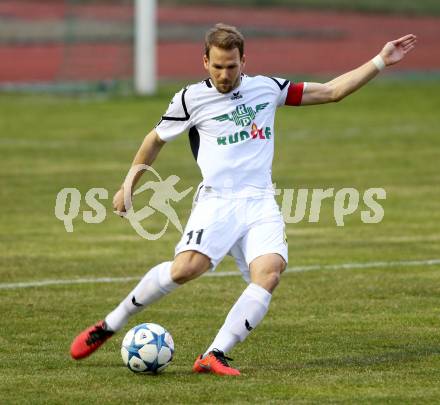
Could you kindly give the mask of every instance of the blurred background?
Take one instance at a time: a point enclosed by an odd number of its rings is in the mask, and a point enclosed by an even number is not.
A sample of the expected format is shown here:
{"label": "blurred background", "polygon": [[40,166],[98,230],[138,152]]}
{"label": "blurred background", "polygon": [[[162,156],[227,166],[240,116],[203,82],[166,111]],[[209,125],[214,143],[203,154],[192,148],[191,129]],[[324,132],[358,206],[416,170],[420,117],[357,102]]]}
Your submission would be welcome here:
{"label": "blurred background", "polygon": [[[416,33],[419,38],[418,49],[406,60],[393,69],[393,73],[416,73],[420,76],[431,76],[440,71],[440,2],[431,0],[409,1],[365,0],[335,0],[330,2],[325,0],[276,1],[248,0],[237,2],[225,0],[212,1],[158,1],[156,11],[156,71],[158,80],[191,80],[204,78],[201,60],[204,32],[215,23],[220,22],[236,25],[246,37],[247,73],[277,75],[302,78],[332,75],[356,66],[373,56],[387,41],[408,33]],[[133,86],[135,26],[134,0],[0,0],[0,89],[14,90],[19,89],[105,91],[119,89],[131,90]]]}

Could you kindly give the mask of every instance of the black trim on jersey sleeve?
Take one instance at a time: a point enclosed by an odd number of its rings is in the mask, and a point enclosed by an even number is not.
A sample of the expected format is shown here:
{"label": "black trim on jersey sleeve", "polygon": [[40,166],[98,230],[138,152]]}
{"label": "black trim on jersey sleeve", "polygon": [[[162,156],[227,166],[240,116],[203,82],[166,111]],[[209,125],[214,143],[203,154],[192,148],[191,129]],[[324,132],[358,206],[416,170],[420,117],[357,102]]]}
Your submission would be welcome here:
{"label": "black trim on jersey sleeve", "polygon": [[176,117],[162,116],[161,120],[158,125],[159,125],[162,120],[179,121],[185,121],[189,119],[190,118],[190,114],[188,113],[185,101],[185,94],[187,90],[187,88],[185,88],[182,93],[181,99],[183,108],[184,109],[185,117]]}
{"label": "black trim on jersey sleeve", "polygon": [[289,83],[289,80],[285,80],[283,84],[282,85],[279,81],[272,77],[269,78],[271,79],[277,84],[280,89],[281,92]]}
{"label": "black trim on jersey sleeve", "polygon": [[192,152],[195,159],[197,161],[198,154],[200,143],[200,138],[199,133],[196,127],[194,126],[189,129],[189,140]]}

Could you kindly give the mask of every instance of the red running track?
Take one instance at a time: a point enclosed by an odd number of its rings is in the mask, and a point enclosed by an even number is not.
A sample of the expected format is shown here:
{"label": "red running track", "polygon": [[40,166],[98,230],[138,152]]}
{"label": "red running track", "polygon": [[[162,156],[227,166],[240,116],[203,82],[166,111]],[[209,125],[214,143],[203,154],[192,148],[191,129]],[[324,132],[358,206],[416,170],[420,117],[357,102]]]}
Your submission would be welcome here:
{"label": "red running track", "polygon": [[[402,63],[395,67],[394,71],[440,71],[440,48],[437,43],[440,36],[440,19],[428,17],[415,17],[310,11],[299,11],[275,8],[263,9],[213,7],[160,7],[158,11],[158,23],[194,26],[208,26],[220,21],[241,27],[266,28],[283,28],[302,32],[323,30],[333,32],[338,32],[338,36],[293,38],[248,38],[246,42],[247,65],[246,72],[250,74],[294,75],[303,74],[337,74],[359,65],[376,54],[387,41],[408,33],[415,33],[419,39],[417,49]],[[61,44],[9,46],[0,45],[0,82],[45,82],[57,80],[101,80],[132,77],[132,47],[122,43],[77,43],[67,48]],[[158,73],[161,78],[201,78],[205,76],[201,61],[202,49],[202,37],[199,41],[164,41],[158,43]],[[10,17],[33,20],[40,19],[53,20],[62,19],[67,11],[64,5],[53,2],[21,2],[5,1],[0,4],[0,17]],[[100,5],[75,8],[75,14],[83,17],[121,21],[131,21],[132,9],[128,6],[106,6]]]}

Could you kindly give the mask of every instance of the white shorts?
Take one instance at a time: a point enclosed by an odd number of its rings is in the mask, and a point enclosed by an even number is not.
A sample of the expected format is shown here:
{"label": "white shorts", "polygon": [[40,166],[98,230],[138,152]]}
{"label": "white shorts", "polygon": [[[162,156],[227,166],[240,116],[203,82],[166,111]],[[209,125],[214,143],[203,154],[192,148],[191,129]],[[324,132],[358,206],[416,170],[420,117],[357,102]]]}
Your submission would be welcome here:
{"label": "white shorts", "polygon": [[211,259],[211,270],[215,270],[216,267],[227,254],[233,256],[245,280],[250,282],[249,264],[256,258],[264,254],[275,253],[281,255],[287,264],[288,258],[288,248],[285,236],[285,225],[278,206],[273,196],[254,198],[226,198],[212,197],[206,192],[200,192],[187,224],[182,237],[175,250],[175,255],[184,251],[193,250],[203,253]]}

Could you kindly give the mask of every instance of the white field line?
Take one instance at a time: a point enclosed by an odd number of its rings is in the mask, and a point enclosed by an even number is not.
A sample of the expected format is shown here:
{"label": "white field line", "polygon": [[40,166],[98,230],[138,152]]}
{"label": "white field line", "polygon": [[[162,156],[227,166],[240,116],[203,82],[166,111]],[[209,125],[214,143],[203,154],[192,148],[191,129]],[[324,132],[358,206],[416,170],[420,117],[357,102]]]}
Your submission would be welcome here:
{"label": "white field line", "polygon": [[[403,261],[385,261],[358,263],[351,263],[328,265],[313,265],[289,267],[284,273],[294,273],[323,270],[365,269],[386,267],[384,268],[399,267],[424,266],[440,265],[440,259],[427,259],[425,260]],[[80,278],[74,279],[64,279],[34,281],[13,283],[0,283],[0,289],[16,289],[34,287],[41,287],[53,285],[85,284],[98,283],[112,283],[132,281],[141,279],[142,275],[137,276],[123,277]],[[216,277],[239,276],[241,273],[237,271],[225,271],[216,273],[207,273],[204,277]]]}

